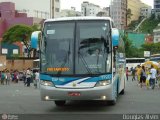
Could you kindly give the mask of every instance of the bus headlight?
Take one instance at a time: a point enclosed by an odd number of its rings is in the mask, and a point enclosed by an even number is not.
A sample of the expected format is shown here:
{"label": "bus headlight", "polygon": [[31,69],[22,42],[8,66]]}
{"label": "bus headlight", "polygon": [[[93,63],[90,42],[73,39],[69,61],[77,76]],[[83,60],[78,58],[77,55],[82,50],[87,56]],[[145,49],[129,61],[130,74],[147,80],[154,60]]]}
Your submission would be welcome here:
{"label": "bus headlight", "polygon": [[54,86],[52,82],[51,81],[47,81],[41,80],[40,84],[46,86]]}
{"label": "bus headlight", "polygon": [[103,81],[98,81],[95,86],[96,87],[101,86],[105,86],[111,84],[111,80],[101,80]]}

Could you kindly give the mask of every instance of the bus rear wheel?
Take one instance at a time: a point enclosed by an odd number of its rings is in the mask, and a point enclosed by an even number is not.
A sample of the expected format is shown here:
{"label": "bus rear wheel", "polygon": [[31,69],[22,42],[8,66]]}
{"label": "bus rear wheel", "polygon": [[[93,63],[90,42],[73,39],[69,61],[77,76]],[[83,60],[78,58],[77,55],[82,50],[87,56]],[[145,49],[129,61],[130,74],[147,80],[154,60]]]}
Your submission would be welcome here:
{"label": "bus rear wheel", "polygon": [[54,101],[57,107],[58,106],[64,106],[66,102],[65,100],[57,100],[55,101]]}

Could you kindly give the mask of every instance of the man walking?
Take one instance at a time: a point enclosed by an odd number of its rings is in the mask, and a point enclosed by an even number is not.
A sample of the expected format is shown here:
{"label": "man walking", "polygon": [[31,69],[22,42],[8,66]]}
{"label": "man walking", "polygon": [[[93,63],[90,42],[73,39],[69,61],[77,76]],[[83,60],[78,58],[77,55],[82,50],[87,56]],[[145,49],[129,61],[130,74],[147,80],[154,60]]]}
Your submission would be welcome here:
{"label": "man walking", "polygon": [[29,87],[31,82],[31,73],[30,68],[28,68],[26,74],[27,83],[27,87]]}
{"label": "man walking", "polygon": [[155,85],[155,83],[157,72],[155,68],[154,68],[152,64],[151,66],[150,75],[151,73],[150,84],[151,88],[154,89]]}

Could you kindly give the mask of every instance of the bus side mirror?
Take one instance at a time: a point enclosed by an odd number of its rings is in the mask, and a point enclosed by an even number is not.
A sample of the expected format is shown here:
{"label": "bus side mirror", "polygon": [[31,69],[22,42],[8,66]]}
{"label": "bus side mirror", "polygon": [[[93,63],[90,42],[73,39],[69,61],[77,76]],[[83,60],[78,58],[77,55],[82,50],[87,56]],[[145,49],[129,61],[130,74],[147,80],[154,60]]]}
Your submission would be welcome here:
{"label": "bus side mirror", "polygon": [[41,31],[36,31],[32,33],[31,36],[31,49],[39,49],[39,45],[38,47],[39,41],[39,37],[41,33]]}
{"label": "bus side mirror", "polygon": [[113,47],[118,46],[119,42],[119,36],[120,38],[119,32],[117,28],[112,28],[112,43]]}

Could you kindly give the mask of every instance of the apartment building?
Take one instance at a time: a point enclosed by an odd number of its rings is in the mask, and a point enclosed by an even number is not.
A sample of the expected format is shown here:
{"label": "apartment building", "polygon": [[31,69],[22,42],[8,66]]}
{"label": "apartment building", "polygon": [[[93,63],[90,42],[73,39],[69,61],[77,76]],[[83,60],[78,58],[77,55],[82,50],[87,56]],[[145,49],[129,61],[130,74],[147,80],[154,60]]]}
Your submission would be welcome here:
{"label": "apartment building", "polygon": [[147,6],[149,7],[144,7],[140,8],[140,16],[142,16],[146,18],[149,18],[151,16],[151,12],[152,10],[151,6]]}
{"label": "apartment building", "polygon": [[[51,4],[51,17],[54,18],[60,17],[60,0],[50,0]],[[46,1],[47,0],[45,0],[45,1]]]}
{"label": "apartment building", "polygon": [[158,26],[153,30],[154,36],[154,43],[156,43],[160,42],[160,24],[158,24]]}
{"label": "apartment building", "polygon": [[99,8],[101,7],[92,3],[90,3],[86,1],[84,1],[81,5],[81,15],[84,16],[95,16],[100,12],[104,10],[101,8]]}
{"label": "apartment building", "polygon": [[[110,8],[110,12],[111,16],[114,21],[116,26],[120,29],[125,29],[127,25],[131,23],[131,21],[138,20],[140,16],[142,16],[146,17],[150,16],[151,12],[151,6],[149,6],[145,4],[139,0],[112,0],[111,3]],[[127,16],[129,8],[131,12],[130,16],[128,16],[128,14]]]}
{"label": "apartment building", "polygon": [[160,15],[160,0],[154,0],[154,9],[152,9],[152,14],[155,14],[156,16],[156,17]]}
{"label": "apartment building", "polygon": [[60,15],[60,17],[70,17],[77,16],[81,16],[81,12],[75,10],[77,9],[75,7],[71,7],[71,9],[65,9],[61,10]]}
{"label": "apartment building", "polygon": [[127,0],[112,0],[111,2],[110,9],[110,13],[111,17],[114,21],[115,24],[118,29],[125,29],[126,27],[126,22],[127,24],[126,19],[127,21],[126,16],[127,4]]}
{"label": "apartment building", "polygon": [[150,16],[151,12],[151,6],[147,5],[142,2],[140,1],[142,0],[127,0],[127,10],[130,9],[131,11],[132,16],[131,16],[129,20],[128,18],[127,24],[130,24],[131,21],[138,20],[140,16],[144,16],[142,15],[146,16]]}

